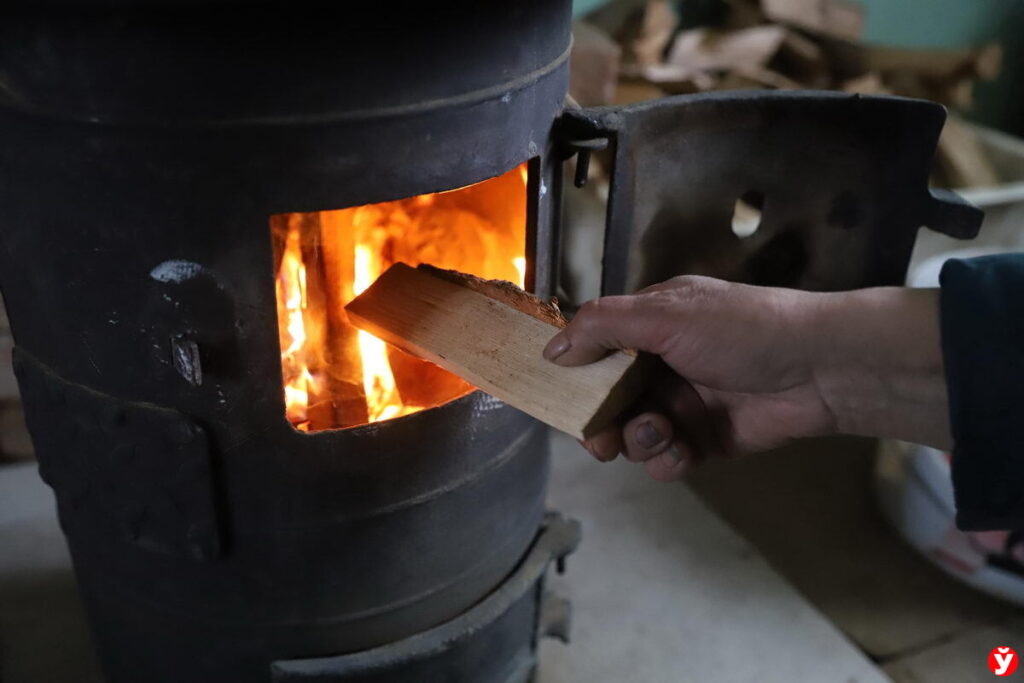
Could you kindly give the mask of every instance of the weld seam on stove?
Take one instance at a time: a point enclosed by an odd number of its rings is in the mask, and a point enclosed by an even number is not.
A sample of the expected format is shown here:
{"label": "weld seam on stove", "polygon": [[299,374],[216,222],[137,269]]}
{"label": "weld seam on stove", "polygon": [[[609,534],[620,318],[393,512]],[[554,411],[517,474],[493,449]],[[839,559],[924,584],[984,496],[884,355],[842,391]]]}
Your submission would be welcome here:
{"label": "weld seam on stove", "polygon": [[8,101],[0,109],[42,118],[104,126],[136,126],[149,128],[196,129],[212,129],[235,126],[279,126],[332,124],[411,116],[429,112],[438,109],[473,105],[492,100],[502,94],[516,92],[534,84],[557,70],[568,61],[574,43],[571,39],[566,49],[552,61],[526,74],[500,84],[448,97],[432,99],[406,104],[310,115],[284,115],[231,119],[184,122],[176,124],[166,121],[139,119],[117,119],[72,115]]}
{"label": "weld seam on stove", "polygon": [[[344,616],[325,617],[307,621],[289,620],[276,620],[269,622],[263,622],[248,618],[239,621],[222,619],[197,615],[194,610],[177,611],[165,603],[154,601],[141,594],[123,590],[120,583],[115,581],[106,582],[107,577],[92,576],[92,580],[105,583],[105,590],[129,603],[142,604],[170,616],[204,624],[216,624],[222,626],[250,626],[257,628],[297,627],[331,625],[338,625],[370,617],[414,604],[446,589],[470,575],[477,569],[486,564],[512,543],[510,539],[505,542],[478,562],[449,580],[432,588],[387,604],[348,614]],[[516,567],[520,566],[523,561],[521,557]]]}
{"label": "weld seam on stove", "polygon": [[424,504],[462,487],[501,467],[516,455],[518,447],[533,435],[529,428],[512,442],[496,457],[491,459],[483,466],[458,479],[451,480],[446,484],[394,503],[374,509],[361,514],[353,514],[327,518],[322,523],[313,525],[301,525],[279,526],[262,529],[257,533],[234,533],[235,538],[250,538],[285,531],[296,531],[325,528],[336,524],[367,519],[393,513],[408,508]]}

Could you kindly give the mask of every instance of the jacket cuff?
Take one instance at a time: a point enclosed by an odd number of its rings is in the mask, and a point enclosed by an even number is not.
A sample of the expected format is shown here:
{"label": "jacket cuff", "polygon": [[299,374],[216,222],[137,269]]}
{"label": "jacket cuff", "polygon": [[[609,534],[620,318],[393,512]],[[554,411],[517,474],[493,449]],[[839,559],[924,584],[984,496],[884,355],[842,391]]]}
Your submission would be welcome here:
{"label": "jacket cuff", "polygon": [[941,335],[954,444],[952,474],[957,512],[957,526],[963,530],[1024,529],[1024,255],[999,255],[966,260],[947,260],[940,274]]}

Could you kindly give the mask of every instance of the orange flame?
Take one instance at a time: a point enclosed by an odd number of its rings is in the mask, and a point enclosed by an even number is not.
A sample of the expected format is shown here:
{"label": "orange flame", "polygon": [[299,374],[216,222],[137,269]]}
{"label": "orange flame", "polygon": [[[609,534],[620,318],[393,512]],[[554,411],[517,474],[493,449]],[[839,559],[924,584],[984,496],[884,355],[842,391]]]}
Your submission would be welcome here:
{"label": "orange flame", "polygon": [[[358,330],[358,343],[362,363],[363,381],[370,422],[380,421],[415,412],[416,408],[406,406],[402,403],[388,359],[386,344],[366,331]],[[373,254],[367,245],[356,245],[353,289],[356,297],[373,283],[383,270],[378,264],[375,268]]]}
{"label": "orange flame", "polygon": [[279,318],[282,353],[282,364],[285,374],[295,375],[285,386],[286,415],[290,421],[299,426],[307,424],[307,411],[310,387],[315,387],[315,381],[302,359],[303,348],[307,340],[303,315],[308,303],[306,296],[306,271],[302,258],[298,232],[291,230],[288,234],[276,283]]}
{"label": "orange flame", "polygon": [[512,260],[517,272],[519,276],[516,282],[520,287],[525,287],[526,269],[526,261],[525,257],[514,257]]}
{"label": "orange flame", "polygon": [[473,389],[460,379],[432,365],[406,355],[365,332],[349,326],[342,306],[372,284],[391,264],[401,261],[414,265],[424,262],[524,285],[526,269],[525,246],[527,169],[524,163],[506,174],[466,187],[389,202],[311,214],[284,214],[272,217],[271,224],[278,238],[280,262],[276,284],[286,415],[295,428],[304,431],[353,426],[402,416],[449,401]]}

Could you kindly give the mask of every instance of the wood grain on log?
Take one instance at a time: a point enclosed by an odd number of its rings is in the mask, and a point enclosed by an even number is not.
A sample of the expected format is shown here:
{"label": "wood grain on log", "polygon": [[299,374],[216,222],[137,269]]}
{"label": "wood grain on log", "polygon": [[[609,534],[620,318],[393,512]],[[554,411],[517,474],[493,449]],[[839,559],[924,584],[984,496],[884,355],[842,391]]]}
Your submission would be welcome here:
{"label": "wood grain on log", "polygon": [[583,439],[610,425],[635,401],[653,368],[649,358],[622,351],[615,352],[594,363],[572,368],[555,365],[541,357],[544,346],[565,322],[553,303],[543,302],[508,282],[490,281],[428,267],[413,268],[401,263],[392,266],[368,289],[345,307],[351,323],[406,351],[436,363],[497,398],[572,436]]}

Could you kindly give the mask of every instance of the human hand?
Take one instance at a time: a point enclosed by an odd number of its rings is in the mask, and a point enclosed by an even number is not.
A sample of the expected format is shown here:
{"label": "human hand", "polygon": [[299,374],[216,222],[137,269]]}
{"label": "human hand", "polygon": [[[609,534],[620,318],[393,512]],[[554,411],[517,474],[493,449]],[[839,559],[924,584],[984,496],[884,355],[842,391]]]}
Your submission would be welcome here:
{"label": "human hand", "polygon": [[547,360],[569,366],[593,362],[613,349],[635,349],[658,354],[676,374],[655,390],[658,409],[645,410],[618,427],[590,437],[583,445],[599,460],[608,461],[622,453],[631,461],[642,462],[651,476],[659,480],[679,479],[693,463],[713,455],[727,456],[771,449],[794,438],[838,432],[898,436],[909,433],[926,437],[920,441],[942,444],[948,437],[945,388],[938,338],[937,307],[934,291],[888,288],[829,294],[735,284],[704,277],[681,276],[629,296],[608,297],[585,303],[569,325],[551,340],[545,350]]}

